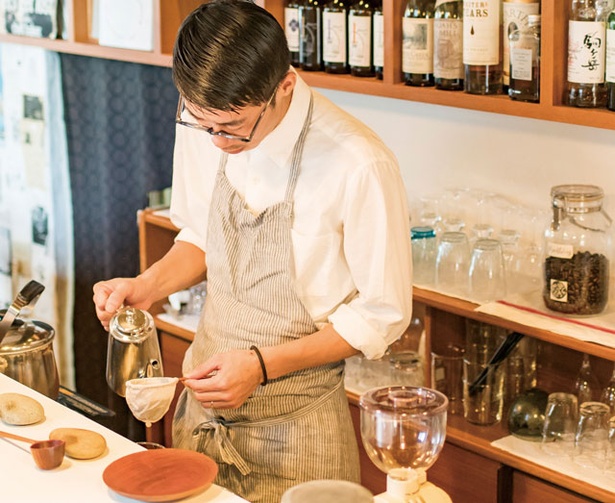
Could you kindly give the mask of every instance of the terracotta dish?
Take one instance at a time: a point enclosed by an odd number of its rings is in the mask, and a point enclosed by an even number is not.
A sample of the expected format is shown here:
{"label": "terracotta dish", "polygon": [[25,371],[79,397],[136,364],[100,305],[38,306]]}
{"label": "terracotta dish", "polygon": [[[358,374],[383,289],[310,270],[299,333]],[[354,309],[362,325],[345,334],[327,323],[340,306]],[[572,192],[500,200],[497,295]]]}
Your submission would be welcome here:
{"label": "terracotta dish", "polygon": [[148,450],[124,456],[110,464],[103,473],[103,480],[108,487],[120,495],[147,502],[164,502],[178,500],[202,492],[211,486],[218,472],[217,464],[210,458],[203,454],[183,449],[167,448],[169,449]]}

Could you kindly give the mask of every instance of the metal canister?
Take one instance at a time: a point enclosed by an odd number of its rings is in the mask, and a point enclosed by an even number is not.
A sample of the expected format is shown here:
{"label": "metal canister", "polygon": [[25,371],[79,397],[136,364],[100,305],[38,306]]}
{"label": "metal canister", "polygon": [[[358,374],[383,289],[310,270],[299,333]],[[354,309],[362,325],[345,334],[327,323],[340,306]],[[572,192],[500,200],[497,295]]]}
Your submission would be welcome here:
{"label": "metal canister", "polygon": [[160,377],[164,376],[160,347],[153,317],[149,312],[133,307],[126,307],[119,310],[110,321],[106,368],[106,379],[109,386],[114,392],[123,397],[125,396],[126,389],[125,382],[131,379],[149,377]]}

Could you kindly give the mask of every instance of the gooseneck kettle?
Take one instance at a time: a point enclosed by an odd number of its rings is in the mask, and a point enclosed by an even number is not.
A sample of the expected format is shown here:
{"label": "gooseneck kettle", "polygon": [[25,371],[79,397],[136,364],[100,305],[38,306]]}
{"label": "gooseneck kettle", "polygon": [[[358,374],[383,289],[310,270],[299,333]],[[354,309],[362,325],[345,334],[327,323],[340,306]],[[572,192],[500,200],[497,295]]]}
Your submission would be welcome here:
{"label": "gooseneck kettle", "polygon": [[108,340],[106,371],[106,379],[109,386],[114,392],[123,397],[126,393],[126,381],[137,378],[154,377],[160,377],[164,375],[160,348],[156,329],[153,318],[149,312],[133,307],[124,307],[119,310],[110,321]]}

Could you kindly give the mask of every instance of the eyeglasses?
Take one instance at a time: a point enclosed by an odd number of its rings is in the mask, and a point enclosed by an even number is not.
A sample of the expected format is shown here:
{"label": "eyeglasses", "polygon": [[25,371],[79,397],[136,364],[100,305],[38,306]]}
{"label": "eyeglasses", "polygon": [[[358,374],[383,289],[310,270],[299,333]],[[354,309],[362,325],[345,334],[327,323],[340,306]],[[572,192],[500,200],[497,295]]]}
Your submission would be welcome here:
{"label": "eyeglasses", "polygon": [[184,98],[180,94],[176,116],[176,124],[203,131],[213,136],[220,136],[227,139],[247,143],[251,142],[253,138],[258,126],[262,119],[267,109],[273,100],[277,90],[277,86],[260,113],[249,135],[247,136],[241,136],[222,131],[216,131],[211,127],[203,126],[195,122],[187,122],[182,119],[182,115],[184,111],[190,112],[186,107]]}

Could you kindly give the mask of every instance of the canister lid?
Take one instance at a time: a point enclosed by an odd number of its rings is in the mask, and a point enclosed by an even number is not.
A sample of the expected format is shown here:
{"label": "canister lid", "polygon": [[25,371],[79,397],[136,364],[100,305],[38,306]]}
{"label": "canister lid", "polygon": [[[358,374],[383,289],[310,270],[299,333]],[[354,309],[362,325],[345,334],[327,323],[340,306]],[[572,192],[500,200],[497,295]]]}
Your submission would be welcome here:
{"label": "canister lid", "polygon": [[[6,334],[0,347],[0,354],[15,354],[23,352],[28,352],[35,349],[40,349],[52,343],[55,333],[54,329],[48,324],[38,321],[17,319]],[[3,317],[7,310],[1,310],[0,313]]]}
{"label": "canister lid", "polygon": [[149,313],[141,309],[130,307],[126,307],[119,310],[110,322],[110,333],[118,340],[126,342],[140,342],[148,337],[152,331],[153,321]]}
{"label": "canister lid", "polygon": [[560,185],[552,187],[551,194],[553,206],[560,208],[564,208],[570,211],[586,212],[589,211],[598,211],[601,207],[604,196],[604,192],[600,187],[592,185],[572,184]]}

